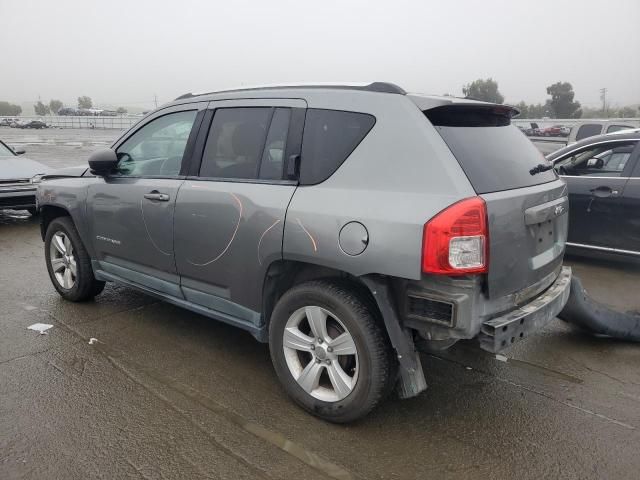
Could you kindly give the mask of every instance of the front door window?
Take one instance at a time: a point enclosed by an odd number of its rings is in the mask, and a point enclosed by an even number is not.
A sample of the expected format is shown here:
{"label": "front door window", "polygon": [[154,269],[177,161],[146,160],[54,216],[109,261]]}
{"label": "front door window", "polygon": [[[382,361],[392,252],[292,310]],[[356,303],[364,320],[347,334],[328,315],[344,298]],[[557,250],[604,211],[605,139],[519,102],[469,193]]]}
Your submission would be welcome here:
{"label": "front door window", "polygon": [[186,146],[197,112],[193,110],[167,114],[152,121],[144,126],[125,141],[116,151],[119,159],[118,170],[119,174],[125,176],[175,176],[179,175],[183,156]]}

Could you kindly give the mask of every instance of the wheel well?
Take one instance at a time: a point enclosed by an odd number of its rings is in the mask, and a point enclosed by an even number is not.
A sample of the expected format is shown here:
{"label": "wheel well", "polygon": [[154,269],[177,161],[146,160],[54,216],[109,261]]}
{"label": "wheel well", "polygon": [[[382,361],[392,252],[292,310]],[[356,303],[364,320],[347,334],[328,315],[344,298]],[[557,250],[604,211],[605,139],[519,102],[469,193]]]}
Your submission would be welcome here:
{"label": "wheel well", "polygon": [[368,305],[376,317],[382,321],[381,313],[369,288],[357,277],[343,271],[327,267],[302,262],[282,260],[272,263],[267,270],[263,287],[263,312],[265,324],[268,328],[272,312],[276,304],[282,295],[295,285],[312,280],[327,280],[345,285],[354,290]]}
{"label": "wheel well", "polygon": [[56,218],[64,216],[70,216],[70,213],[64,208],[55,206],[45,205],[40,208],[41,218],[41,235],[43,240],[44,240],[49,224]]}

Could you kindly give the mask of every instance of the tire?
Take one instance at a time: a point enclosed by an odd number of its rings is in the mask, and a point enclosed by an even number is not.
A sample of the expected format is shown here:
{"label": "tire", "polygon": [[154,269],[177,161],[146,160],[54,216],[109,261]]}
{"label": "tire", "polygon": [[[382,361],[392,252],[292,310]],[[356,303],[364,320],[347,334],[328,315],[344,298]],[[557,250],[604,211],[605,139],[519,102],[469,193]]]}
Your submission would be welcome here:
{"label": "tire", "polygon": [[[308,412],[329,422],[340,423],[352,422],[365,416],[390,392],[394,384],[397,367],[393,352],[385,332],[368,302],[348,286],[324,281],[311,281],[292,288],[283,295],[274,308],[269,329],[269,342],[272,361],[277,375],[284,388],[291,398]],[[323,337],[323,341],[318,341],[318,335]],[[335,353],[339,348],[344,354]]]}
{"label": "tire", "polygon": [[67,300],[75,302],[81,302],[92,298],[101,293],[105,286],[105,282],[96,280],[91,265],[91,260],[84,246],[70,217],[57,217],[49,224],[45,237],[45,255],[48,272],[52,283],[60,295]]}

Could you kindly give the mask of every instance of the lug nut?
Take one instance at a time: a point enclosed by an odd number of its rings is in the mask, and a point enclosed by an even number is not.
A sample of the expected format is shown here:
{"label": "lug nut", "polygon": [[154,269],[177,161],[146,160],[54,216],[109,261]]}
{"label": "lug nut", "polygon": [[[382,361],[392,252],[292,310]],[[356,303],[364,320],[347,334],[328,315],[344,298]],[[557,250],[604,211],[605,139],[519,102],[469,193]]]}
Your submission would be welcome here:
{"label": "lug nut", "polygon": [[326,360],[326,364],[329,365],[331,364],[331,360]]}
{"label": "lug nut", "polygon": [[318,358],[316,358],[316,363],[320,364],[321,362],[322,361]]}
{"label": "lug nut", "polygon": [[329,352],[333,352],[333,348],[329,346],[328,348],[327,346],[327,351]]}
{"label": "lug nut", "polygon": [[310,347],[311,350],[315,350],[315,345],[313,344],[311,344]]}
{"label": "lug nut", "polygon": [[318,338],[317,341],[319,344],[322,344],[323,342],[322,338]]}

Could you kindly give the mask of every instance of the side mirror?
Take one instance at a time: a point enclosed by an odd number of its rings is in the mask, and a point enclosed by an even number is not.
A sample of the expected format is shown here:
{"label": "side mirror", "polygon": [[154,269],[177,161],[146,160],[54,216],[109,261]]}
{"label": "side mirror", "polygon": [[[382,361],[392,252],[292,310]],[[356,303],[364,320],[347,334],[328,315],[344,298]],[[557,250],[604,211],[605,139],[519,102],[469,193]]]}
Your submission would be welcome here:
{"label": "side mirror", "polygon": [[25,149],[23,148],[18,148],[13,150],[16,155],[21,155],[25,153]]}
{"label": "side mirror", "polygon": [[116,168],[118,163],[118,159],[116,153],[110,149],[104,149],[92,153],[88,161],[91,173],[102,176],[108,174]]}

